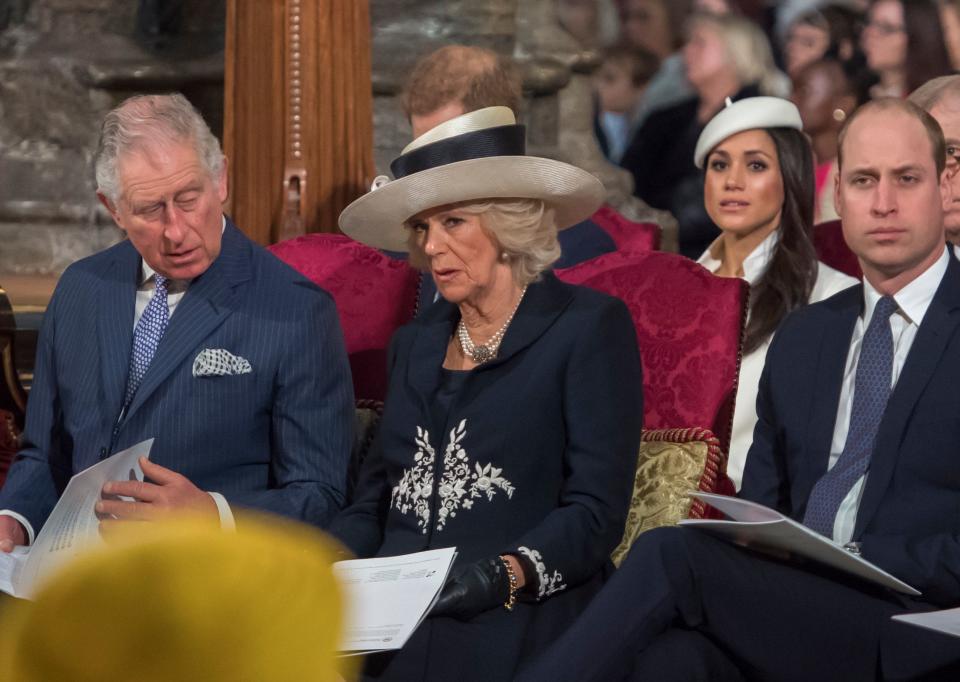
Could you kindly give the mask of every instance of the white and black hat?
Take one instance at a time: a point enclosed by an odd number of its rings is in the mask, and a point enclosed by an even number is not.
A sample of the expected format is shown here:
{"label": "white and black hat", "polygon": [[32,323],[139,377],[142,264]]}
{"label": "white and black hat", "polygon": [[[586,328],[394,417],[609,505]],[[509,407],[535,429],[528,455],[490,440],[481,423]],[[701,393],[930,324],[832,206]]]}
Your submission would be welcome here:
{"label": "white and black hat", "polygon": [[726,107],[713,117],[702,131],[695,148],[694,161],[697,168],[703,168],[707,156],[715,147],[728,138],[737,133],[755,129],[782,128],[790,128],[802,130],[802,123],[799,111],[793,103],[785,99],[765,96],[747,98],[732,102],[728,98]]}
{"label": "white and black hat", "polygon": [[554,212],[558,229],[566,228],[587,218],[599,208],[605,195],[602,183],[587,171],[559,161],[525,155],[525,131],[508,107],[487,107],[446,121],[411,142],[391,165],[395,180],[379,175],[369,192],[346,207],[338,218],[341,230],[352,238],[377,248],[395,251],[407,251],[407,236],[403,226],[406,220],[427,209],[465,201],[501,198],[527,198],[543,200]]}

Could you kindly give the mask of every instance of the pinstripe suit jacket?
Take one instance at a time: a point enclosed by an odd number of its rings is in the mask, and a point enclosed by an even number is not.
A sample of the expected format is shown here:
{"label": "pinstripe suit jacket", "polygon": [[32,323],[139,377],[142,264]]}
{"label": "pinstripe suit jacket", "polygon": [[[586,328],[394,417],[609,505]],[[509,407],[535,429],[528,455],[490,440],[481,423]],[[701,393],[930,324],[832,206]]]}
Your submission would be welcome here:
{"label": "pinstripe suit jacket", "polygon": [[[136,287],[142,259],[128,240],[74,264],[62,276],[43,320],[22,448],[0,493],[0,508],[22,513],[38,532],[71,475],[143,439],[155,437],[151,460],[183,474],[202,490],[222,493],[232,505],[249,506],[324,525],[342,505],[352,436],[353,398],[348,364],[335,307],[330,296],[245,237],[229,220],[222,237],[221,253],[207,271],[193,281],[171,319],[152,362],[122,421],[118,423],[131,351]],[[253,372],[233,376],[193,377],[192,365],[203,349],[224,349],[249,361]]]}

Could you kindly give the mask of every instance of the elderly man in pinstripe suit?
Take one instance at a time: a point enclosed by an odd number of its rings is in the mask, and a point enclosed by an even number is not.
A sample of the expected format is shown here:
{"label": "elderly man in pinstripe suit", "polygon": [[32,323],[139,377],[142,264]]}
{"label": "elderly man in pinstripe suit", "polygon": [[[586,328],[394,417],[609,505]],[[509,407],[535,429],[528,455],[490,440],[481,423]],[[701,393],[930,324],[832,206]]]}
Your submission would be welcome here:
{"label": "elderly man in pinstripe suit", "polygon": [[257,508],[324,526],[343,503],[353,415],[353,399],[347,359],[334,305],[330,296],[250,241],[221,213],[227,194],[225,161],[215,137],[192,106],[180,95],[132,97],[106,116],[96,160],[98,196],[128,240],[73,265],[63,274],[44,318],[22,449],[0,494],[0,551],[33,541],[71,475],[145,438],[155,438],[150,462],[142,461],[146,482],[117,481],[106,483],[98,509],[105,519],[100,528],[130,520],[157,520],[173,512],[194,511],[231,525],[236,508]]}

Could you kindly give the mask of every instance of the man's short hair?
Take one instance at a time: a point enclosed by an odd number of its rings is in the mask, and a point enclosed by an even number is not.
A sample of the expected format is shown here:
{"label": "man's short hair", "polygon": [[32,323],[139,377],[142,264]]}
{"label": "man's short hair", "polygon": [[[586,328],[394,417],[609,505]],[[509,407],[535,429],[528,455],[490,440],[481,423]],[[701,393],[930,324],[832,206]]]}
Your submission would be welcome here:
{"label": "man's short hair", "polygon": [[448,104],[459,101],[463,104],[465,113],[490,106],[508,106],[518,118],[521,99],[521,80],[511,60],[485,48],[460,45],[447,45],[421,58],[415,65],[401,96],[401,104],[406,117],[427,115]]}
{"label": "man's short hair", "polygon": [[909,95],[908,100],[928,112],[941,101],[949,96],[960,97],[960,75],[947,75],[934,78],[926,82]]}
{"label": "man's short hair", "polygon": [[184,96],[178,93],[160,95],[142,95],[130,97],[107,114],[102,124],[100,138],[95,157],[95,174],[99,192],[115,203],[120,196],[119,161],[121,156],[137,148],[156,143],[182,142],[193,145],[199,159],[211,177],[218,177],[224,168],[224,157],[219,143],[200,114]]}
{"label": "man's short hair", "polygon": [[839,133],[838,140],[838,154],[837,159],[838,169],[842,171],[844,145],[847,132],[855,120],[865,113],[873,111],[899,111],[917,120],[922,124],[931,143],[938,177],[943,173],[946,163],[946,147],[943,132],[936,120],[926,111],[910,101],[892,97],[885,97],[873,100],[856,109],[846,121]]}

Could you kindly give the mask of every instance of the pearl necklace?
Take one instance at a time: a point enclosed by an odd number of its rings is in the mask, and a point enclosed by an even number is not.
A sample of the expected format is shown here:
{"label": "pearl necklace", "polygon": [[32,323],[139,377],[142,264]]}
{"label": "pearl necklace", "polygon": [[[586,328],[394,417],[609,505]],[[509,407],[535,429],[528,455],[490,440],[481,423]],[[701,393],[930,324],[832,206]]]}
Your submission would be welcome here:
{"label": "pearl necklace", "polygon": [[524,286],[516,305],[502,326],[485,344],[479,345],[473,343],[462,317],[459,323],[457,331],[459,343],[463,354],[478,365],[490,361],[496,357],[502,339],[515,314],[528,287]]}

